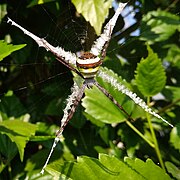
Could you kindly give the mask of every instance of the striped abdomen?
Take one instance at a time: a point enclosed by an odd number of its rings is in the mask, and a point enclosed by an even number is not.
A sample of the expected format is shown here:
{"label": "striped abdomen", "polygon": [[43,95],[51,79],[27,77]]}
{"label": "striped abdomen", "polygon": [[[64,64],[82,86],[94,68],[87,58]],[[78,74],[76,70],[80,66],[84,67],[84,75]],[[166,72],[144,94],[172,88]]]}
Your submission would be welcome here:
{"label": "striped abdomen", "polygon": [[76,63],[77,65],[77,67],[79,71],[83,76],[85,78],[93,78],[96,74],[99,68],[99,67],[102,63],[99,57],[92,54],[93,53],[88,52],[84,52],[82,56],[78,58]]}

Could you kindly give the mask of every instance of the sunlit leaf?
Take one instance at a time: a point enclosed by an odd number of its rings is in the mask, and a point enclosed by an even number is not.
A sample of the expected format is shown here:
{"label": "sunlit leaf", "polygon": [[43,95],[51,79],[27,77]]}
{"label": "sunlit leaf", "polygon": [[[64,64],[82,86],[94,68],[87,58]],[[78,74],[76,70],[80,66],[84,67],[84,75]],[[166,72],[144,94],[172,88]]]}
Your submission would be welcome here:
{"label": "sunlit leaf", "polygon": [[98,35],[100,34],[103,22],[104,22],[106,17],[107,17],[109,9],[110,8],[112,4],[112,0],[99,0],[101,1],[93,0],[84,1],[80,0],[72,0],[72,2],[75,6],[78,12],[82,14],[84,16],[85,20],[90,22],[91,26],[94,27],[95,30]]}
{"label": "sunlit leaf", "polygon": [[[86,89],[85,93],[86,97],[82,100],[82,104],[85,108],[85,112],[91,116],[90,121],[92,118],[93,124],[95,121],[95,119],[105,123],[110,123],[108,124],[114,123],[123,122],[127,119],[126,115],[122,112],[120,108],[119,108],[108,98],[98,89],[96,87],[92,87],[94,88]],[[104,80],[97,76],[97,80],[101,85],[103,87],[110,93],[113,97],[124,109],[128,114],[132,115],[132,118],[135,118],[142,117],[143,113],[142,112],[142,108],[137,108],[137,105],[130,99],[108,83],[103,81]],[[106,68],[101,68],[101,71],[105,72],[108,76],[115,78],[119,83],[123,84],[127,87],[129,87],[129,84],[123,80],[122,79],[122,78],[117,76],[113,71],[109,70]]]}
{"label": "sunlit leaf", "polygon": [[150,46],[147,46],[148,50],[148,55],[146,59],[142,58],[139,64],[138,64],[135,77],[138,88],[144,96],[151,96],[155,95],[161,91],[164,88],[166,81],[165,71],[162,65],[161,61],[158,57],[156,53],[154,53]]}
{"label": "sunlit leaf", "polygon": [[11,140],[13,142],[17,145],[20,156],[21,161],[23,160],[24,154],[24,149],[26,145],[26,144],[29,140],[32,135],[35,135],[36,127],[37,126],[26,122],[24,122],[20,120],[7,120],[5,121],[0,122],[0,133],[3,134],[7,135]]}
{"label": "sunlit leaf", "polygon": [[26,44],[17,45],[7,44],[4,40],[0,40],[0,61],[4,59],[3,58],[7,57],[9,55],[13,52],[18,50],[26,46]]}
{"label": "sunlit leaf", "polygon": [[57,161],[47,166],[46,171],[47,171],[57,179],[61,177],[71,178],[80,180],[85,178],[91,180],[107,179],[111,180],[118,179],[124,179],[129,180],[136,179],[140,180],[147,179],[151,178],[157,180],[161,178],[167,180],[171,178],[166,174],[164,172],[161,168],[155,165],[150,159],[145,162],[142,161],[138,159],[134,160],[133,160],[129,158],[125,158],[125,162],[123,162],[119,160],[115,157],[111,157],[107,155],[101,154],[100,154],[98,159],[88,157],[84,156],[78,157],[77,162],[67,162],[63,164]]}
{"label": "sunlit leaf", "polygon": [[87,89],[85,93],[86,95],[84,99],[83,100],[82,105],[86,108],[85,111],[85,112],[89,114],[98,120],[99,120],[106,123],[110,123],[121,122],[125,121],[125,120],[124,116],[116,106],[98,89],[95,86],[91,89]]}
{"label": "sunlit leaf", "polygon": [[146,179],[152,178],[150,179],[157,180],[161,179],[165,180],[169,180],[172,179],[168,176],[169,175],[165,173],[163,169],[162,169],[158,166],[154,164],[154,162],[150,159],[149,159],[145,162],[144,162],[141,160],[137,158],[134,160],[133,160],[129,158],[125,158],[125,162],[130,167],[135,171],[140,173],[140,175]]}
{"label": "sunlit leaf", "polygon": [[[144,115],[144,110],[142,110],[142,108],[137,105],[135,105],[133,101],[130,98],[123,94],[114,87],[112,87],[109,83],[105,82],[104,81],[103,79],[98,76],[96,78],[98,82],[99,82],[101,86],[105,88],[117,101],[126,111],[129,115],[130,113],[132,118],[136,118],[143,117]],[[124,80],[126,79],[123,79],[111,70],[110,70],[106,68],[102,68],[101,66],[100,70],[104,73],[110,77],[114,78],[118,83],[123,85],[130,90],[132,89],[131,85]]]}

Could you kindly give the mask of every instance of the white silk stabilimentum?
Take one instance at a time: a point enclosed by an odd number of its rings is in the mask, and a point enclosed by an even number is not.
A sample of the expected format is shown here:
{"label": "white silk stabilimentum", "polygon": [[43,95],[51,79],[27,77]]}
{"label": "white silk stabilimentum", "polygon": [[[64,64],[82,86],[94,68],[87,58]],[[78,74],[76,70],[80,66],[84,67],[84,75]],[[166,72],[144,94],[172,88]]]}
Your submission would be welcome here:
{"label": "white silk stabilimentum", "polygon": [[100,36],[94,43],[94,44],[91,49],[90,52],[95,55],[98,56],[102,50],[106,42],[110,40],[111,39],[111,35],[114,27],[116,24],[116,22],[119,16],[126,5],[128,3],[119,3],[119,5],[114,15],[106,25],[103,32]]}
{"label": "white silk stabilimentum", "polygon": [[41,38],[40,38],[24,28],[9,18],[8,17],[8,21],[7,22],[14,26],[15,26],[23,31],[24,33],[25,34],[32,38],[37,43],[39,47],[44,47],[47,51],[51,51],[52,53],[58,55],[56,56],[60,56],[63,57],[65,62],[72,64],[74,66],[76,66],[76,60],[77,58],[75,54],[68,51],[66,51],[62,48],[58,46],[56,47],[55,47],[48,43],[45,39]]}
{"label": "white silk stabilimentum", "polygon": [[137,104],[143,109],[150,114],[158,118],[159,119],[160,119],[172,127],[174,126],[171,124],[159,115],[152,110],[152,109],[148,107],[146,103],[139,97],[138,98],[137,94],[132,92],[128,89],[122,84],[119,83],[121,82],[119,82],[114,78],[101,71],[99,71],[98,76],[102,78],[104,81],[109,83],[119,91],[124,94],[128,96]]}
{"label": "white silk stabilimentum", "polygon": [[79,93],[79,88],[75,82],[74,83],[74,84],[71,90],[72,92],[71,96],[70,94],[66,101],[67,103],[65,109],[63,110],[64,112],[63,119],[62,117],[61,124],[61,128],[63,126],[68,116],[68,113],[70,109],[71,111],[71,106],[72,106],[76,98]]}

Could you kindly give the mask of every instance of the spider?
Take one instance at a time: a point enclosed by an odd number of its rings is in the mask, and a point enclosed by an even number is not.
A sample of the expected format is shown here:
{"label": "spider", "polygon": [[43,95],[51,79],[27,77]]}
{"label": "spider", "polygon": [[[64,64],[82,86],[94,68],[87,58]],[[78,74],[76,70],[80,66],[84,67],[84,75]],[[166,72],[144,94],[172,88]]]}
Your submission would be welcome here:
{"label": "spider", "polygon": [[128,90],[124,85],[118,84],[119,82],[100,71],[99,68],[103,61],[106,55],[106,51],[110,40],[112,32],[117,20],[119,15],[122,11],[126,5],[126,3],[120,3],[114,15],[105,26],[104,30],[100,36],[95,41],[90,50],[90,52],[84,52],[79,58],[76,54],[69,52],[65,51],[62,47],[55,47],[50,44],[44,39],[38,37],[25,29],[19,25],[9,18],[8,19],[8,23],[20,29],[27,35],[34,39],[39,46],[44,48],[54,54],[57,60],[66,66],[77,74],[84,79],[84,81],[81,87],[78,87],[75,82],[72,89],[72,93],[67,100],[67,104],[65,108],[63,117],[61,121],[61,125],[59,129],[56,134],[56,138],[55,139],[48,157],[43,168],[42,169],[41,173],[43,173],[45,168],[47,165],[53,151],[59,141],[66,126],[73,116],[77,107],[83,96],[84,92],[86,88],[90,88],[93,86],[95,86],[111,100],[118,108],[124,112],[128,119],[133,120],[131,117],[106,89],[105,89],[93,78],[97,75],[103,78],[103,80],[109,83],[117,89],[131,98],[135,103],[139,105],[147,112],[162,120],[171,126],[173,126],[147,106],[143,100],[139,98],[136,94]]}

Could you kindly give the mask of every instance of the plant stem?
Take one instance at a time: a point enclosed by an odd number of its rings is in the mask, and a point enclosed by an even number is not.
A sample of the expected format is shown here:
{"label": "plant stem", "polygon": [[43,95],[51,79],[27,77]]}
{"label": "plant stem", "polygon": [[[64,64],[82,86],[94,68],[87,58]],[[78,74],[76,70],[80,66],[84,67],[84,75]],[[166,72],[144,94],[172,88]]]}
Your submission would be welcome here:
{"label": "plant stem", "polygon": [[[149,113],[146,113],[147,120],[149,125],[150,130],[153,140],[155,147],[154,148],[156,152],[159,162],[163,170],[166,171],[165,168],[162,158],[158,144],[156,136],[151,122]],[[147,97],[147,104],[149,107],[150,101],[150,97]]]}
{"label": "plant stem", "polygon": [[174,106],[179,102],[180,102],[180,98],[170,104],[166,106],[165,107],[160,109],[158,112],[160,114],[168,109],[172,108]]}
{"label": "plant stem", "polygon": [[155,148],[155,145],[144,136],[139,130],[128,121],[126,121],[126,124],[132,129],[143,139],[153,148]]}

